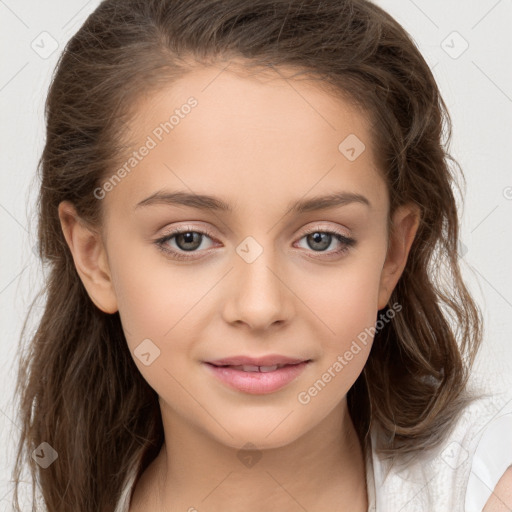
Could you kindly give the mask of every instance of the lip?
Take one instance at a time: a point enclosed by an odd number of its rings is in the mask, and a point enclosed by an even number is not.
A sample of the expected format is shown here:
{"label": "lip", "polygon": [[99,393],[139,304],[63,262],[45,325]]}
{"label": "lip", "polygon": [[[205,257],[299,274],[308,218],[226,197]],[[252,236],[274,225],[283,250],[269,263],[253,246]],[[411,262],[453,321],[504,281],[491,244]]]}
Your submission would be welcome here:
{"label": "lip", "polygon": [[[270,371],[246,371],[228,366],[216,366],[208,361],[202,364],[221,382],[231,388],[249,394],[260,395],[272,393],[281,389],[300,376],[312,360],[299,360],[295,359],[293,363],[277,363],[285,365]],[[237,362],[243,360],[248,362],[240,363],[245,366],[275,366],[275,364],[262,364],[261,361],[268,362],[274,362],[278,360],[274,357],[273,359],[257,358],[233,358],[228,360]],[[256,360],[259,364],[253,364]]]}
{"label": "lip", "polygon": [[265,356],[255,357],[251,357],[242,355],[224,358],[206,362],[216,366],[237,366],[241,365],[264,366],[284,365],[291,364],[297,364],[309,360],[300,358],[296,358],[275,354],[270,354]]}

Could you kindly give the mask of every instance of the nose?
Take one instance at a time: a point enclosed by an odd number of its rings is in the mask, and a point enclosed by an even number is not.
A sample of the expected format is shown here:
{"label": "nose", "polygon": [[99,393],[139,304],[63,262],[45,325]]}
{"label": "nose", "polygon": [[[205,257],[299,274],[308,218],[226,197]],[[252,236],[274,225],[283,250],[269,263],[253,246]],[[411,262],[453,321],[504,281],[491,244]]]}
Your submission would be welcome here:
{"label": "nose", "polygon": [[225,321],[231,324],[245,325],[252,330],[264,332],[274,326],[282,325],[289,321],[293,313],[293,294],[282,270],[282,266],[278,265],[273,250],[265,248],[261,254],[252,262],[247,262],[235,252],[234,257],[234,268],[226,285],[226,297],[223,314]]}

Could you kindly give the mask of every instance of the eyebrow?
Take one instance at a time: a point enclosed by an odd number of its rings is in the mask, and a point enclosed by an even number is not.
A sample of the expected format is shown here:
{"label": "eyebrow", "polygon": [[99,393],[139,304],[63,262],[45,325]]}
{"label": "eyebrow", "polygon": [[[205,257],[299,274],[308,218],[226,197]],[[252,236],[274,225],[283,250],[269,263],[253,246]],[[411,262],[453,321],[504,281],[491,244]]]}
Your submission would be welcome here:
{"label": "eyebrow", "polygon": [[[219,198],[210,195],[196,194],[185,192],[172,192],[163,190],[154,193],[137,204],[134,209],[155,205],[181,205],[202,210],[210,211],[233,212],[233,208],[227,203]],[[370,201],[364,195],[347,192],[338,192],[329,195],[319,196],[304,200],[300,200],[290,203],[288,207],[287,213],[294,213],[299,214],[333,208],[343,206],[354,203],[359,203],[371,207]]]}

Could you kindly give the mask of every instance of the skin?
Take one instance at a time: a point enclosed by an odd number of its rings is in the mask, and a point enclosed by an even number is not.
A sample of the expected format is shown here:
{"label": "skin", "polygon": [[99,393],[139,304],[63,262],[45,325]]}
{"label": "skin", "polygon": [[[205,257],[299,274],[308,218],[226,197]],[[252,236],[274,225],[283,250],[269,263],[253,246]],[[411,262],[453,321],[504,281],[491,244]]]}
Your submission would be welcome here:
{"label": "skin", "polygon": [[[386,185],[376,166],[366,117],[348,103],[318,87],[313,80],[284,78],[283,70],[248,75],[240,68],[200,67],[162,91],[148,95],[137,104],[129,127],[133,148],[139,148],[156,127],[193,95],[199,103],[100,203],[106,219],[99,232],[79,220],[71,203],[64,202],[58,207],[62,227],[80,277],[95,306],[108,313],[119,311],[128,347],[141,374],[159,395],[166,444],[136,485],[129,511],[150,510],[155,512],[195,510],[213,512],[277,510],[318,512],[328,510],[366,511],[368,505],[363,454],[347,407],[346,394],[365,366],[372,338],[308,404],[299,403],[298,394],[309,389],[365,329],[375,325],[378,311],[386,306],[404,268],[419,221],[418,211],[410,204],[397,209],[393,217],[393,234],[387,232],[389,203]],[[242,354],[257,356],[273,353],[313,360],[298,378],[273,394],[253,395],[230,389],[210,375],[201,361]],[[136,204],[161,189],[215,195],[232,205],[233,213],[162,204],[136,208]],[[320,211],[286,214],[289,202],[337,192],[342,191],[365,195],[371,206],[355,202]],[[192,256],[188,261],[176,260],[160,251],[154,241],[169,233],[169,227],[211,231],[194,253],[185,251],[177,236],[166,245]],[[324,252],[303,233],[310,227],[320,232],[335,230],[357,241],[342,254],[327,257],[344,246],[334,236]],[[367,148],[355,161],[349,161],[337,148],[349,134],[356,134]],[[144,339],[150,339],[161,354],[147,367],[133,353]],[[235,249],[250,235],[264,251],[250,264]],[[239,450],[250,441],[260,459],[250,467],[241,463]]]}
{"label": "skin", "polygon": [[489,498],[482,512],[510,512],[512,509],[512,465],[505,472],[497,484],[493,492]]}

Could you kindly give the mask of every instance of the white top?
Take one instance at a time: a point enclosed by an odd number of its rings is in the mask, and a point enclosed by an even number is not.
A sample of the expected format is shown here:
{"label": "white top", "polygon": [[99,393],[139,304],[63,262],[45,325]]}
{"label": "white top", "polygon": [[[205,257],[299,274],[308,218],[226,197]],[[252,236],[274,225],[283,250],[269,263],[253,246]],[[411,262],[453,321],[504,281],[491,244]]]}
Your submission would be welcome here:
{"label": "white top", "polygon": [[[415,455],[414,460],[405,467],[388,469],[386,464],[372,451],[367,470],[369,501],[369,512],[481,512],[503,474],[512,463],[512,394],[508,392],[476,400],[465,409],[452,431],[438,448]],[[375,440],[375,432],[371,437]]]}
{"label": "white top", "polygon": [[[373,450],[376,433],[372,433],[370,447],[366,459],[369,512],[481,512],[501,477],[512,462],[512,390],[476,400],[466,408],[453,429],[439,448],[415,455],[413,461],[406,466],[388,468],[386,463]],[[136,467],[128,476],[115,512],[128,512],[136,472]]]}

